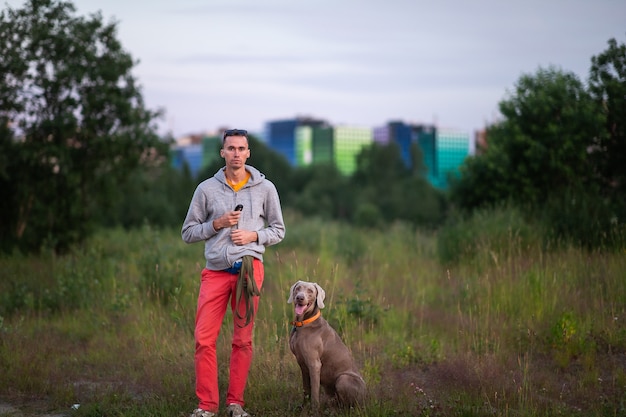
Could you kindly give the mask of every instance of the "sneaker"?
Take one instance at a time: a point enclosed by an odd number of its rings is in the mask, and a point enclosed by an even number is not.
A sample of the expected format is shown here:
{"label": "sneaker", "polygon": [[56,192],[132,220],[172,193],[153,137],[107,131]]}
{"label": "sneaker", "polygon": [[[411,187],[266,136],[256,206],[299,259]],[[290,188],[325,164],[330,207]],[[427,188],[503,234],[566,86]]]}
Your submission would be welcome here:
{"label": "sneaker", "polygon": [[249,417],[249,414],[245,411],[243,409],[241,405],[237,404],[230,404],[227,408],[227,416],[230,417]]}
{"label": "sneaker", "polygon": [[194,410],[190,417],[215,417],[216,415],[216,413],[211,412],[199,408]]}

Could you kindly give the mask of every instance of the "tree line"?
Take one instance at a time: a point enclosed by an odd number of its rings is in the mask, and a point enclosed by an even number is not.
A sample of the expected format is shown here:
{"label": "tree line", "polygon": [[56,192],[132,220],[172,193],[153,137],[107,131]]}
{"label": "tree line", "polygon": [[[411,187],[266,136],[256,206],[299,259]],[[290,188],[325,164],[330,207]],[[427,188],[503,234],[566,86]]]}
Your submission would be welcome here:
{"label": "tree line", "polygon": [[[136,63],[117,39],[116,23],[105,23],[101,15],[77,16],[72,3],[54,0],[29,0],[23,8],[2,10],[0,18],[0,251],[67,250],[101,227],[180,226],[195,186],[222,167],[219,159],[193,179],[188,169],[174,170],[170,165],[169,146],[173,139],[158,136],[156,122],[163,112],[146,108],[138,81],[130,73]],[[529,218],[540,218],[557,237],[563,237],[591,247],[607,243],[607,235],[624,229],[626,178],[626,46],[610,39],[606,50],[591,59],[590,77],[587,86],[573,74],[553,67],[522,75],[513,92],[499,104],[503,119],[487,128],[488,145],[477,156],[468,158],[446,192],[433,188],[428,181],[420,149],[414,144],[412,169],[406,168],[396,144],[375,144],[360,153],[354,174],[346,178],[331,163],[292,168],[287,160],[251,136],[251,162],[277,185],[284,208],[305,215],[350,222],[358,226],[380,228],[399,220],[408,226],[433,230],[476,210],[508,205],[522,208]]]}

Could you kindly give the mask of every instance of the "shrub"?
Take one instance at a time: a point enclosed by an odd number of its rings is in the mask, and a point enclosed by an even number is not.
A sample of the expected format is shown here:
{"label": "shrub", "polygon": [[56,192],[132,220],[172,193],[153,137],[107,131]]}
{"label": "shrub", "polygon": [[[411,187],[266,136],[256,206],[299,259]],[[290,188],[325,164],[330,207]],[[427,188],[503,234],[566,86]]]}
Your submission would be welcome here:
{"label": "shrub", "polygon": [[534,243],[540,242],[540,232],[533,225],[526,221],[520,209],[509,207],[478,210],[467,217],[463,217],[459,214],[452,215],[438,233],[437,250],[440,261],[445,264],[457,263],[466,260],[470,261],[481,255],[500,255],[517,253]]}

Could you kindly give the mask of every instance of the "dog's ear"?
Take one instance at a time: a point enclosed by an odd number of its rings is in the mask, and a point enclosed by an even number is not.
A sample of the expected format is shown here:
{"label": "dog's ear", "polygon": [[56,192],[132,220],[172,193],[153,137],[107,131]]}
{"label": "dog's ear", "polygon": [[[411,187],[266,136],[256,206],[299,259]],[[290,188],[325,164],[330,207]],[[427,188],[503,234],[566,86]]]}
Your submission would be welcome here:
{"label": "dog's ear", "polygon": [[314,283],[314,285],[317,291],[317,304],[320,309],[324,308],[325,306],[324,302],[325,296],[325,292],[323,288],[321,286],[316,283]]}
{"label": "dog's ear", "polygon": [[289,296],[287,302],[288,303],[292,303],[293,301],[293,292],[295,288],[301,281],[298,281],[292,285],[289,292]]}

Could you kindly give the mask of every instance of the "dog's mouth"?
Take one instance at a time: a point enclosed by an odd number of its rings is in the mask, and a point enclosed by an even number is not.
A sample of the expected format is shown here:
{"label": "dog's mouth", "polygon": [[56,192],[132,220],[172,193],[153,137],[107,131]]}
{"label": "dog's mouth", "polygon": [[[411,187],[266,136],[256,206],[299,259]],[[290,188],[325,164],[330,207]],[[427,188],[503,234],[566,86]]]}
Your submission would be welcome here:
{"label": "dog's mouth", "polygon": [[302,304],[296,304],[294,308],[295,310],[295,314],[298,316],[302,315],[308,309],[309,305],[310,304],[306,304],[300,305]]}

